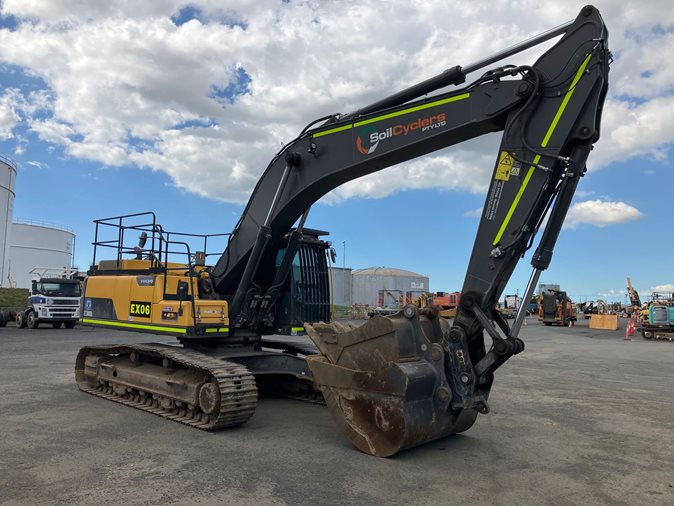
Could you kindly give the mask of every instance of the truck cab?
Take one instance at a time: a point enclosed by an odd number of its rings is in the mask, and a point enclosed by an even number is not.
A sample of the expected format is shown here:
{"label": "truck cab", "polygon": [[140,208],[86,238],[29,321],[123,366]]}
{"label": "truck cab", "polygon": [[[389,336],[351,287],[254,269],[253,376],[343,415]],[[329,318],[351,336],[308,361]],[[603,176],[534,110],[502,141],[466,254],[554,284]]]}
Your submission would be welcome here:
{"label": "truck cab", "polygon": [[50,277],[41,277],[32,280],[27,306],[25,310],[17,313],[16,320],[17,326],[21,328],[29,327],[35,329],[42,323],[50,323],[55,329],[63,325],[67,328],[73,328],[79,319],[82,292],[80,281],[72,278]]}

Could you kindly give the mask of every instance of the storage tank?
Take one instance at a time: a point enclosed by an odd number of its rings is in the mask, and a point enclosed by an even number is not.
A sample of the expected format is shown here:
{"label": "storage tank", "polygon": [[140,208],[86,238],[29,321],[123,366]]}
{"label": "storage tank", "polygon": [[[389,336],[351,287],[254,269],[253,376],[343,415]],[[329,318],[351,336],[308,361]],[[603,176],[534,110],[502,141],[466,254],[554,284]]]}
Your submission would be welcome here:
{"label": "storage tank", "polygon": [[21,288],[29,288],[31,284],[31,279],[37,276],[30,272],[35,269],[41,269],[60,270],[72,267],[72,259],[75,237],[73,230],[67,227],[43,222],[16,220],[11,226],[10,274],[12,285]]}
{"label": "storage tank", "polygon": [[355,270],[352,274],[352,300],[354,304],[366,304],[376,308],[380,303],[380,292],[391,294],[402,294],[403,296],[409,292],[427,291],[429,286],[429,280],[428,276],[400,269],[384,267],[371,267],[366,269]]}
{"label": "storage tank", "polygon": [[10,249],[10,243],[11,239],[13,206],[15,195],[15,182],[17,174],[17,164],[10,159],[0,154],[0,214],[0,241],[2,241],[0,248],[0,287],[6,287],[10,286],[9,273]]}
{"label": "storage tank", "polygon": [[332,304],[338,306],[351,306],[352,268],[344,268],[331,266],[330,271],[330,287]]}

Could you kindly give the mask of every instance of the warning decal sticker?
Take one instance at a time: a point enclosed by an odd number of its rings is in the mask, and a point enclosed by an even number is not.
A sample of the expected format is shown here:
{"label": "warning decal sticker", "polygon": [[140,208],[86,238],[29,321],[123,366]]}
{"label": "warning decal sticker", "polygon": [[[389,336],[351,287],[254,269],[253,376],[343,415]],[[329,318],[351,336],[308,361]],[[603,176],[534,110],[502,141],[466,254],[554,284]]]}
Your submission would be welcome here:
{"label": "warning decal sticker", "polygon": [[509,181],[513,164],[513,159],[511,155],[506,151],[502,151],[500,155],[498,164],[496,168],[495,177],[496,180],[505,181]]}

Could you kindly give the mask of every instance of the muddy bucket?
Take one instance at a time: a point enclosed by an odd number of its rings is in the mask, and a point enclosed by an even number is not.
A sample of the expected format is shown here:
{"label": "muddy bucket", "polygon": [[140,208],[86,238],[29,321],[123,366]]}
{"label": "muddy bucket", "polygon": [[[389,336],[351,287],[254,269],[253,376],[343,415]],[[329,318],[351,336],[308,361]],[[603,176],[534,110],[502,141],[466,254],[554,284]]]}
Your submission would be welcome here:
{"label": "muddy bucket", "polygon": [[338,323],[305,325],[308,334],[322,354],[306,357],[316,385],[321,389],[328,407],[341,430],[356,447],[368,454],[383,457],[391,456],[399,451],[466,430],[474,423],[477,412],[471,409],[452,410],[452,390],[445,374],[445,344],[449,331],[449,324],[430,310],[420,316],[416,306],[407,306],[399,313],[389,317],[375,316],[361,326],[346,326]]}

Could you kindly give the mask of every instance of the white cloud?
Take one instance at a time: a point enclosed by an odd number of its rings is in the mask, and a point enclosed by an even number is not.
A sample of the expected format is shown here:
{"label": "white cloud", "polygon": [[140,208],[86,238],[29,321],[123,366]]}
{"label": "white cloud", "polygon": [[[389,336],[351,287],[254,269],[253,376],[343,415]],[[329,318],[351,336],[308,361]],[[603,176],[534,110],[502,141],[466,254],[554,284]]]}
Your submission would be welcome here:
{"label": "white cloud", "polygon": [[20,118],[9,100],[8,101],[6,95],[0,98],[0,139],[8,139],[13,137],[13,128],[20,122]]}
{"label": "white cloud", "polygon": [[[25,92],[0,100],[0,138],[10,138],[21,121],[44,141],[64,148],[69,155],[111,166],[132,165],[168,173],[176,185],[198,194],[232,202],[244,202],[270,159],[312,119],[334,112],[349,112],[454,65],[470,63],[577,15],[577,6],[538,2],[478,1],[467,4],[439,1],[402,1],[383,4],[372,1],[282,3],[270,0],[156,0],[148,3],[131,0],[4,0],[1,12],[24,20],[15,31],[0,30],[0,59],[46,81],[48,90]],[[611,89],[602,124],[602,139],[589,160],[590,169],[641,154],[661,160],[674,138],[674,67],[670,66],[674,34],[656,27],[674,27],[674,12],[667,1],[632,2],[597,1],[611,32],[610,44],[616,58],[611,73]],[[324,198],[329,203],[355,197],[380,198],[405,189],[432,188],[480,193],[486,190],[498,146],[497,134],[397,166],[346,184]],[[249,91],[230,102],[213,92],[232,86],[241,68],[250,76]],[[200,11],[199,18],[178,26],[169,19],[187,5]],[[514,63],[531,63],[540,49],[513,58]],[[27,148],[23,140],[16,151]]]}
{"label": "white cloud", "polygon": [[[674,95],[670,94],[666,96],[654,98],[649,101],[637,105],[628,101],[608,100],[605,109],[603,120],[609,125],[606,131],[602,132],[601,147],[607,144],[611,147],[606,149],[597,148],[588,162],[588,166],[605,165],[613,161],[625,160],[635,156],[649,155],[657,161],[662,161],[667,157],[666,150],[674,141]],[[674,86],[674,78],[671,85]]]}
{"label": "white cloud", "polygon": [[13,130],[24,118],[29,117],[42,110],[49,108],[48,92],[42,91],[33,91],[24,96],[18,88],[7,88],[2,96],[0,96],[0,139],[9,139],[15,137]]}
{"label": "white cloud", "polygon": [[482,216],[483,208],[484,207],[480,207],[464,212],[464,217],[478,218]]}
{"label": "white cloud", "polygon": [[603,299],[612,300],[620,299],[625,298],[629,293],[625,290],[608,289],[608,291],[602,292],[596,294]]}
{"label": "white cloud", "polygon": [[485,193],[488,187],[493,163],[493,155],[478,155],[472,150],[457,149],[424,159],[418,159],[391,167],[347,183],[338,188],[323,199],[323,203],[334,203],[353,197],[383,198],[403,189],[427,189],[460,190],[476,193]]}
{"label": "white cloud", "polygon": [[572,205],[568,212],[564,225],[565,228],[575,228],[583,224],[588,224],[601,227],[634,221],[643,217],[643,213],[636,208],[623,202],[619,202],[598,200],[587,200],[589,201],[579,202]]}
{"label": "white cloud", "polygon": [[664,284],[655,286],[651,288],[652,293],[653,292],[666,293],[674,293],[674,284],[669,283],[671,284]]}

